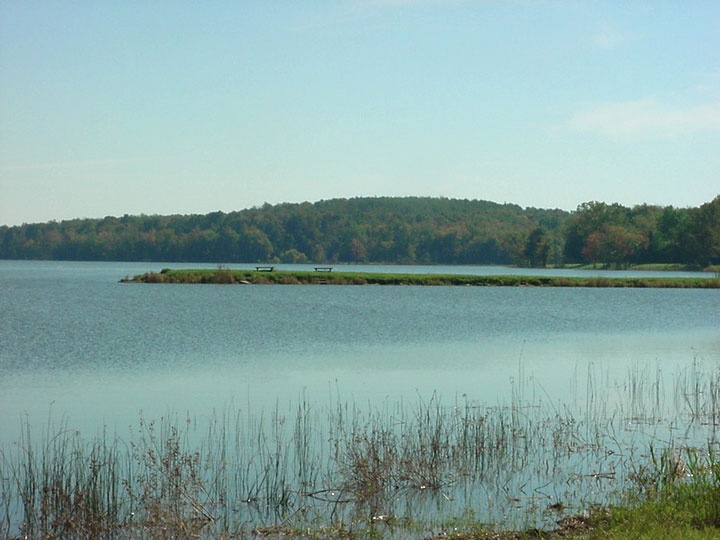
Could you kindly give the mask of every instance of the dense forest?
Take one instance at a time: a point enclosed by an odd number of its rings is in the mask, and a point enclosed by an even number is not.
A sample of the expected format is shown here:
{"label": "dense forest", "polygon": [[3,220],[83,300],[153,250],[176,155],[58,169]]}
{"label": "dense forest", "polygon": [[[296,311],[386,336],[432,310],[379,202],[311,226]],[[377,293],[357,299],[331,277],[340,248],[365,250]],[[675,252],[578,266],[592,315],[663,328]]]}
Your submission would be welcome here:
{"label": "dense forest", "polygon": [[267,205],[230,213],[216,212],[204,215],[140,216],[109,217],[0,227],[0,259],[36,259],[126,261],[169,261],[225,263],[242,262],[324,263],[337,262],[370,262],[438,264],[511,264],[530,266],[574,264],[595,264],[619,267],[642,263],[674,263],[703,267],[720,260],[720,196],[696,209],[641,205],[630,208],[614,203],[590,202],[581,204],[575,212],[530,208],[484,201],[412,197],[397,198],[383,197],[326,200],[314,203]]}

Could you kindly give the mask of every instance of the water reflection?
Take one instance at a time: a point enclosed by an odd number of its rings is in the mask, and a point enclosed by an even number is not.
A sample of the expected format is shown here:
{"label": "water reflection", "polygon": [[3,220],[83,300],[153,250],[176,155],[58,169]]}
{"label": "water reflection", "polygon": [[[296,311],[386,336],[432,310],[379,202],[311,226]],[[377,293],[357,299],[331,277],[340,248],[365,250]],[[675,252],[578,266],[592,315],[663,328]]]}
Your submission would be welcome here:
{"label": "water reflection", "polygon": [[[103,432],[137,437],[139,414],[148,420],[178,416],[179,429],[191,429],[186,440],[217,452],[217,439],[208,440],[213,425],[234,437],[256,436],[240,446],[254,464],[277,456],[253,445],[262,437],[280,446],[287,462],[283,475],[304,480],[286,488],[294,504],[313,507],[320,521],[331,515],[391,528],[387,516],[425,515],[433,508],[437,516],[460,516],[471,507],[492,521],[546,523],[558,517],[547,509],[559,500],[573,512],[621,483],[649,440],[660,447],[704,445],[715,436],[711,383],[720,360],[720,307],[717,290],[352,287],[246,287],[118,285],[119,277],[156,268],[150,264],[0,263],[0,411],[0,447],[17,448],[25,418],[36,432],[44,433],[49,417],[88,438]],[[393,485],[381,485],[376,498],[342,503],[331,492],[347,498],[361,457],[370,455],[369,441],[385,451]],[[242,520],[273,525],[281,516],[265,512],[243,453],[232,447],[245,475],[235,471],[236,491],[256,503],[232,503]],[[423,431],[444,436],[443,452],[451,451],[433,477],[420,475],[429,465],[407,469],[411,456],[424,455],[432,443],[418,438]],[[457,463],[457,456],[473,454],[456,439],[463,426],[472,426],[476,437],[486,437],[472,463]],[[459,428],[451,432],[417,429],[418,410],[426,411],[425,420]],[[305,423],[307,439],[298,439],[298,418]],[[309,474],[308,463],[333,466]],[[335,422],[341,409],[346,423]]]}

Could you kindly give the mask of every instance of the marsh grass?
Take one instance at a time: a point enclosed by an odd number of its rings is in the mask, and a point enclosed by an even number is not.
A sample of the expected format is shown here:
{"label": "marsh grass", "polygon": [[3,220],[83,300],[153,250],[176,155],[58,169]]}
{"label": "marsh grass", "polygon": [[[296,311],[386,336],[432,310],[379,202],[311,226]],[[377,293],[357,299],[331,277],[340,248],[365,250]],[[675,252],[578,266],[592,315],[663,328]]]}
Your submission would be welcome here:
{"label": "marsh grass", "polygon": [[477,275],[379,273],[371,272],[333,272],[287,271],[260,272],[248,270],[231,270],[222,266],[216,270],[206,269],[173,270],[165,269],[159,273],[151,272],[120,280],[124,282],[188,284],[309,284],[342,285],[467,286],[504,286],[513,287],[524,286],[547,287],[595,287],[606,288],[610,287],[667,288],[720,288],[720,278],[686,278],[666,277],[640,278],[572,277],[500,275],[483,276]]}
{"label": "marsh grass", "polygon": [[86,538],[97,537],[116,527],[122,511],[118,467],[122,465],[117,452],[118,442],[104,433],[89,446],[77,431],[69,430],[64,423],[56,426],[49,424],[40,444],[33,443],[31,426],[27,422],[13,459],[4,452],[0,456],[4,518],[2,526],[7,537],[12,523],[22,516],[20,531],[25,538]]}
{"label": "marsh grass", "polygon": [[720,488],[717,431],[719,374],[696,361],[666,382],[660,370],[629,369],[625,381],[615,382],[588,369],[582,398],[575,403],[551,402],[520,365],[510,404],[487,405],[462,396],[446,403],[437,394],[408,403],[403,401],[361,405],[340,401],[321,407],[302,395],[295,404],[257,413],[228,408],[200,421],[189,416],[169,415],[153,420],[142,416],[126,436],[103,432],[89,439],[69,428],[67,420],[49,421],[39,434],[26,420],[20,440],[0,453],[0,534],[6,538],[163,538],[309,537],[324,538],[422,537],[447,533],[451,523],[486,531],[502,528],[552,528],[564,516],[578,515],[597,505],[625,501],[636,507],[662,498],[677,502],[677,512],[685,512],[693,497],[709,495],[697,518],[708,526],[717,526]]}
{"label": "marsh grass", "polygon": [[626,491],[623,503],[593,513],[587,522],[595,533],[579,538],[630,539],[708,539],[720,537],[720,472],[717,446],[711,445],[705,448],[650,448],[651,459],[640,467],[639,475],[633,477],[637,489]]}

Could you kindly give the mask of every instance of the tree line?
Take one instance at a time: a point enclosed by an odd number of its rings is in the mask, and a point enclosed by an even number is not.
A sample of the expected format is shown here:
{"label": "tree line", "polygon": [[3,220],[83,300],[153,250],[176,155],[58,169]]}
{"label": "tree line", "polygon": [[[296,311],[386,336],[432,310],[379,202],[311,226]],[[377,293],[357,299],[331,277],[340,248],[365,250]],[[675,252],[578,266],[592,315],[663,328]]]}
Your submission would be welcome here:
{"label": "tree line", "polygon": [[613,203],[586,202],[572,212],[555,209],[524,208],[513,204],[501,204],[485,201],[419,197],[370,197],[269,205],[233,212],[215,212],[203,215],[144,215],[71,220],[0,227],[0,259],[29,259],[235,263],[270,262],[294,263],[375,262],[407,264],[512,264],[530,266],[574,264],[601,264],[619,267],[641,263],[673,263],[700,266],[716,263],[720,257],[720,196],[696,209],[641,205],[630,208]]}

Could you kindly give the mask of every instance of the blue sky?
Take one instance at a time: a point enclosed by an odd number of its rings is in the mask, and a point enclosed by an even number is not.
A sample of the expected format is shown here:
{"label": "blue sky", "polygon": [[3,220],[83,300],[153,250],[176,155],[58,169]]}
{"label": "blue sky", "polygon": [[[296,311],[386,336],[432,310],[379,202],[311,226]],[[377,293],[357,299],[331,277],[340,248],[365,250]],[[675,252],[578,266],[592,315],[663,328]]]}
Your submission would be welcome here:
{"label": "blue sky", "polygon": [[266,203],[313,201],[337,197],[418,195],[491,200],[536,207],[573,209],[585,201],[697,206],[720,194],[720,1],[507,1],[415,0],[258,1],[0,0],[0,225],[129,214],[180,214],[238,210]]}

